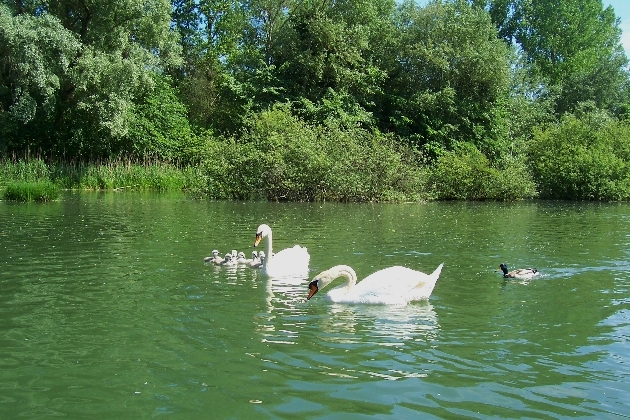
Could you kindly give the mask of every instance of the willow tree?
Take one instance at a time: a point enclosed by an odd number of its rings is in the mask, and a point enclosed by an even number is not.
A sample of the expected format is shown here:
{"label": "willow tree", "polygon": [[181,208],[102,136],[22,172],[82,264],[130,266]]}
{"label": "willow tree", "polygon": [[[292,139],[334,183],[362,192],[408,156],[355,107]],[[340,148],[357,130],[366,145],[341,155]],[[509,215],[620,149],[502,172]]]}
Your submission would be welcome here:
{"label": "willow tree", "polygon": [[[38,45],[50,45],[49,33],[37,30],[37,26],[53,21],[57,22],[55,29],[57,35],[78,41],[80,46],[71,53],[60,55],[52,47],[48,58],[51,62],[65,65],[62,72],[56,72],[58,83],[53,92],[55,107],[54,120],[49,118],[36,124],[48,123],[53,128],[46,137],[34,139],[52,154],[88,158],[109,157],[133,149],[127,144],[131,112],[135,102],[153,90],[154,78],[150,74],[178,64],[179,56],[176,33],[171,30],[171,5],[169,0],[60,0],[52,2],[44,1],[12,2],[11,19],[31,23],[34,29],[31,37],[20,33],[16,35],[27,51],[35,50]],[[20,56],[14,54],[6,60],[19,63]],[[53,70],[61,67],[52,65]]]}
{"label": "willow tree", "polygon": [[74,34],[64,28],[58,19],[49,15],[38,17],[22,14],[15,16],[7,6],[0,4],[0,152],[47,149],[52,145],[46,140],[54,136],[54,123],[58,117],[57,112],[63,87],[70,78],[70,68],[80,50],[80,42]]}

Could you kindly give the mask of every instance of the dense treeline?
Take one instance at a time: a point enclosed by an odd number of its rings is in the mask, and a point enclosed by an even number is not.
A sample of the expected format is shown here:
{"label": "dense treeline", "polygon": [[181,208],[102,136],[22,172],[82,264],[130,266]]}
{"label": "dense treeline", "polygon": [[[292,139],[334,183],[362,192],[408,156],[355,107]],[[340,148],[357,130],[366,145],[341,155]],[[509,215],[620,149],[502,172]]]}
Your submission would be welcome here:
{"label": "dense treeline", "polygon": [[225,0],[0,0],[0,158],[14,161],[35,155],[45,161],[52,179],[59,164],[76,167],[97,162],[158,162],[183,172],[176,185],[218,198],[293,200],[330,200],[513,199],[533,197],[600,200],[630,200],[630,79],[618,21],[612,8],[603,8],[602,0],[439,0],[420,6],[411,1],[377,0],[252,0],[245,2]]}

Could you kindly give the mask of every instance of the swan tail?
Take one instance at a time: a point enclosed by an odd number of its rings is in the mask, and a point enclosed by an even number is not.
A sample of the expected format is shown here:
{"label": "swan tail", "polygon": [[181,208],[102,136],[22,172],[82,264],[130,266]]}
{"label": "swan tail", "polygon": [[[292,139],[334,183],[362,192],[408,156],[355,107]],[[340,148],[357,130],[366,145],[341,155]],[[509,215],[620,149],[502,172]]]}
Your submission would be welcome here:
{"label": "swan tail", "polygon": [[443,268],[444,263],[443,263],[439,265],[430,276],[430,277],[435,279],[436,281],[439,276],[440,276],[442,268]]}

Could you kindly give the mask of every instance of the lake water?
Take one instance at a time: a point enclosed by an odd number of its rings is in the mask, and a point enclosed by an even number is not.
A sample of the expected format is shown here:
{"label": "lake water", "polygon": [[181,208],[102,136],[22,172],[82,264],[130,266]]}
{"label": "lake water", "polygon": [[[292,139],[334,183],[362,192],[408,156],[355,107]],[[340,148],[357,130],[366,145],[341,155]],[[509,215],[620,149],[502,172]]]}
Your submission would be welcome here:
{"label": "lake water", "polygon": [[[42,204],[0,203],[0,418],[181,419],[432,419],[581,418],[620,419],[630,417],[630,205],[561,202],[388,204],[268,203],[197,201],[181,195],[69,192],[57,202]],[[325,290],[306,302],[307,287],[275,284],[253,269],[217,268],[202,261],[213,249],[251,252],[256,228],[261,223],[272,225],[275,250],[299,244],[309,248],[311,276],[338,263],[351,265],[360,278],[387,266],[402,265],[429,273],[444,261],[443,271],[430,299],[403,307],[331,304],[324,299]],[[505,281],[496,270],[502,261],[512,268],[535,266],[543,275],[530,281]]]}

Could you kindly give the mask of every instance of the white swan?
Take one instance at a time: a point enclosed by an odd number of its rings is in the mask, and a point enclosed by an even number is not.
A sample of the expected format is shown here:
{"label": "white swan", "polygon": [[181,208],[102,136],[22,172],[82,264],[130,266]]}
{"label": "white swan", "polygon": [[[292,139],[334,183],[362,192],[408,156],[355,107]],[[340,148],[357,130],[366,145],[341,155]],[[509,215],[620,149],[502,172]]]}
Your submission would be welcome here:
{"label": "white swan", "polygon": [[310,257],[306,248],[296,245],[291,248],[284,249],[276,253],[272,252],[272,230],[268,225],[262,224],[257,229],[254,246],[258,246],[262,239],[266,237],[266,249],[264,261],[262,267],[262,272],[271,277],[308,276]]}
{"label": "white swan", "polygon": [[401,266],[394,266],[375,272],[358,283],[355,271],[347,265],[341,265],[335,266],[315,276],[309,285],[308,301],[320,290],[339,277],[345,277],[345,283],[329,291],[326,296],[328,300],[338,303],[400,304],[404,305],[412,301],[425,299],[429,298],[442,270],[443,262],[430,275]]}

